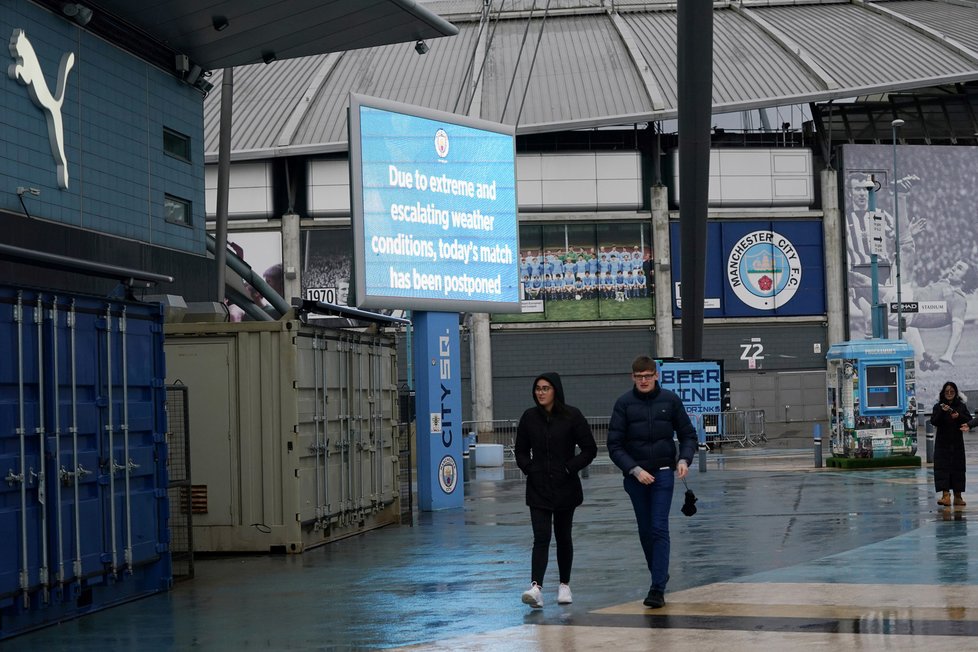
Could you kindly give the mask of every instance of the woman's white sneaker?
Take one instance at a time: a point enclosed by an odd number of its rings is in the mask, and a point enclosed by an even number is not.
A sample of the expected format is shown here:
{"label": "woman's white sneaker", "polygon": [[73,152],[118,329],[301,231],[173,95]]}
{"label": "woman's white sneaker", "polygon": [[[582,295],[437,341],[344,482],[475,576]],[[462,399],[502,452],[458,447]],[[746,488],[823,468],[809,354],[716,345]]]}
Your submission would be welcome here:
{"label": "woman's white sneaker", "polygon": [[522,594],[522,602],[533,608],[543,608],[543,597],[541,589],[539,585],[535,583],[532,583],[530,588]]}
{"label": "woman's white sneaker", "polygon": [[569,585],[562,583],[558,586],[557,603],[560,604],[572,604],[572,594]]}

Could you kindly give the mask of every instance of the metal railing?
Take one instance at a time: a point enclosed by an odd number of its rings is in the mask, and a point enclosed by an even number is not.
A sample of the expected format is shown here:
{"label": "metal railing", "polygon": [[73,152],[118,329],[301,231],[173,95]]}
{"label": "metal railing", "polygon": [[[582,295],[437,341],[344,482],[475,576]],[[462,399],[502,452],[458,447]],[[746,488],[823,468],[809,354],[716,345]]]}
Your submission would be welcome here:
{"label": "metal railing", "polygon": [[749,410],[736,410],[714,413],[704,413],[696,416],[695,422],[698,432],[705,434],[705,442],[709,448],[719,447],[725,444],[735,444],[741,447],[755,446],[767,441],[765,430],[765,414],[763,409],[751,409]]}
{"label": "metal railing", "polygon": [[[705,434],[705,441],[709,449],[720,447],[724,444],[733,444],[743,447],[755,446],[767,441],[765,430],[765,415],[763,409],[750,409],[690,415],[699,433]],[[475,443],[503,444],[505,459],[512,459],[518,420],[494,420],[492,421],[463,421],[462,426],[464,435],[476,434]],[[610,416],[586,417],[600,452],[606,447]]]}
{"label": "metal railing", "polygon": [[470,443],[487,444],[503,444],[504,459],[513,459],[516,432],[518,420],[493,420],[491,421],[462,421],[462,430],[465,436],[476,435],[473,442],[470,438]]}

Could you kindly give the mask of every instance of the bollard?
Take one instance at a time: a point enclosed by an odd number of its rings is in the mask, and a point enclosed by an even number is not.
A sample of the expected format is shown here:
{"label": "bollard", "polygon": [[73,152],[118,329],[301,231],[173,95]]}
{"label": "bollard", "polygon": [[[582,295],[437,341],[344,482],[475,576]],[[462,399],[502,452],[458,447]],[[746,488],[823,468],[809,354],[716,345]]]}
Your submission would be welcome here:
{"label": "bollard", "polygon": [[822,468],[823,464],[823,456],[821,434],[821,424],[816,423],[813,430],[814,440],[814,454],[815,468]]}
{"label": "bollard", "polygon": [[928,420],[925,427],[926,453],[926,461],[929,465],[933,463],[935,433],[933,424]]}
{"label": "bollard", "polygon": [[707,472],[707,452],[708,448],[706,442],[706,437],[705,432],[701,431],[698,434],[698,464],[700,472]]}

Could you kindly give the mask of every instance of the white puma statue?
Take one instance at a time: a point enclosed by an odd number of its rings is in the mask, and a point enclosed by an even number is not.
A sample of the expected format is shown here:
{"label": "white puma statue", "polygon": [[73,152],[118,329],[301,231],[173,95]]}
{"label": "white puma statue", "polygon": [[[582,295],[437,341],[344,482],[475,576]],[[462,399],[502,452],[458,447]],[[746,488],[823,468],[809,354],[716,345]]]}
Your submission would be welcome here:
{"label": "white puma statue", "polygon": [[52,94],[48,87],[35,51],[22,29],[14,29],[9,44],[9,51],[16,61],[8,67],[8,76],[27,86],[33,102],[45,112],[52,152],[57,164],[57,177],[59,188],[68,189],[68,179],[67,162],[64,149],[64,138],[63,121],[61,112],[68,75],[74,64],[74,54],[70,52],[64,54],[61,59],[58,74],[56,93]]}

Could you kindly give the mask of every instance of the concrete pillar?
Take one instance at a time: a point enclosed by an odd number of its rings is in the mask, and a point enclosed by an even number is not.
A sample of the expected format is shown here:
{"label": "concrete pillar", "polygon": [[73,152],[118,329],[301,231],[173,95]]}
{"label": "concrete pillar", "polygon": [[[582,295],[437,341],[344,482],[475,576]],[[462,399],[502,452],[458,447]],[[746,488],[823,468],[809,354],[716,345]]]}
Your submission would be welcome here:
{"label": "concrete pillar", "polygon": [[827,328],[828,346],[845,340],[845,320],[846,309],[844,275],[846,268],[845,246],[841,236],[842,232],[841,214],[838,199],[838,178],[836,169],[827,168],[820,173],[820,180],[823,211],[823,241],[826,290]]}
{"label": "concrete pillar", "polygon": [[493,421],[493,402],[491,344],[489,315],[485,313],[472,313],[471,318],[472,358],[471,363],[472,385],[472,417],[474,421]]}
{"label": "concrete pillar", "polygon": [[284,299],[291,304],[293,297],[302,297],[301,286],[301,275],[300,217],[294,213],[287,213],[282,216],[281,224],[282,242],[282,256],[284,279]]}
{"label": "concrete pillar", "polygon": [[656,357],[674,357],[672,302],[670,237],[669,230],[668,189],[663,185],[656,185],[651,188],[654,293],[655,309]]}

